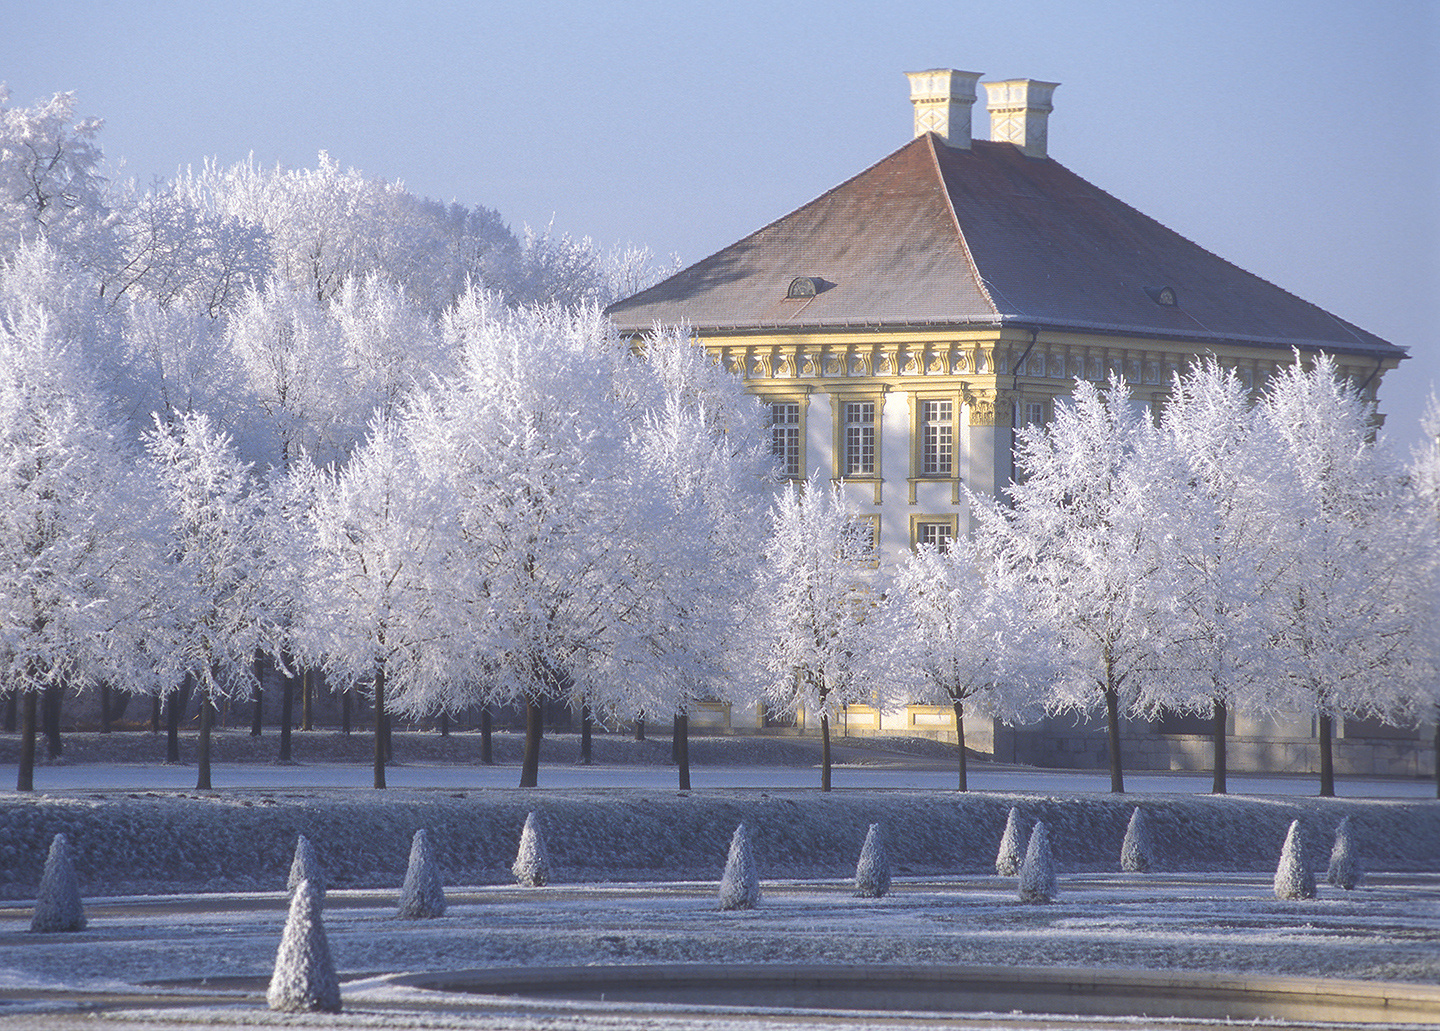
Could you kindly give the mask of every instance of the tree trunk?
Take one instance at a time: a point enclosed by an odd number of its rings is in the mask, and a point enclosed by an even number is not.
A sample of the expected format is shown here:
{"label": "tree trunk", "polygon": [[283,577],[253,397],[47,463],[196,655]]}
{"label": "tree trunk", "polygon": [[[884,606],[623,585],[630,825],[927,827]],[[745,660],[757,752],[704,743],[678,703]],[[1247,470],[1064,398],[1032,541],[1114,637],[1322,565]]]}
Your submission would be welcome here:
{"label": "tree trunk", "polygon": [[691,789],[690,767],[688,745],[688,713],[682,712],[677,712],[674,719],[673,742],[673,750],[677,758],[678,782],[679,790],[687,791]]}
{"label": "tree trunk", "polygon": [[16,689],[7,693],[4,717],[4,729],[6,733],[14,733],[17,728],[19,693]]}
{"label": "tree trunk", "polygon": [[[294,711],[295,689],[295,678],[288,673],[283,673],[281,683],[282,687],[279,756],[279,761],[283,763],[292,762],[292,727]],[[282,664],[288,668],[290,664],[288,657],[282,657]]]}
{"label": "tree trunk", "polygon": [[352,689],[348,687],[341,694],[341,724],[342,734],[347,737],[352,733]]}
{"label": "tree trunk", "polygon": [[250,736],[255,737],[261,737],[263,729],[263,707],[264,689],[257,683],[252,689],[252,706]]}
{"label": "tree trunk", "polygon": [[106,680],[102,680],[99,685],[100,707],[100,733],[107,734],[112,732],[111,719],[111,684]]}
{"label": "tree trunk", "polygon": [[214,701],[207,690],[202,695],[200,706],[200,724],[197,757],[198,774],[197,779],[197,790],[211,790],[211,755],[212,733],[214,718]]}
{"label": "tree trunk", "polygon": [[33,791],[34,771],[36,757],[37,735],[37,692],[31,690],[24,693],[22,723],[22,736],[20,757],[17,781],[17,791]]}
{"label": "tree trunk", "polygon": [[1435,743],[1434,772],[1436,784],[1437,799],[1440,799],[1440,707],[1437,707],[1437,713],[1435,727]]}
{"label": "tree trunk", "polygon": [[1118,692],[1108,686],[1104,691],[1107,726],[1107,737],[1112,793],[1124,793],[1123,777],[1120,744],[1120,733],[1118,707]]}
{"label": "tree trunk", "polygon": [[264,695],[263,660],[257,651],[252,663],[252,671],[254,678],[254,686],[252,690],[253,707],[250,733],[253,738],[262,736],[263,699]]}
{"label": "tree trunk", "polygon": [[160,695],[156,694],[151,696],[151,705],[150,728],[152,734],[158,734],[160,730],[161,720],[161,700]]}
{"label": "tree trunk", "polygon": [[967,765],[963,716],[963,700],[954,700],[954,711],[957,739],[958,791],[964,792],[968,790]]}
{"label": "tree trunk", "polygon": [[442,710],[439,717],[439,732],[441,737],[448,737],[450,733],[450,716],[448,710]]}
{"label": "tree trunk", "polygon": [[62,686],[51,684],[44,689],[42,714],[43,728],[47,741],[48,756],[51,760],[58,759],[63,751],[63,742],[61,738],[60,724],[63,690]]}
{"label": "tree trunk", "polygon": [[582,763],[588,765],[592,763],[592,731],[593,719],[590,706],[586,703],[581,706],[581,750],[580,759]]}
{"label": "tree trunk", "polygon": [[313,669],[306,669],[302,675],[302,732],[311,732],[313,728],[313,702],[315,673]]}
{"label": "tree trunk", "polygon": [[183,682],[170,692],[166,700],[167,764],[180,764],[179,726],[190,697],[192,681],[188,674]]}
{"label": "tree trunk", "polygon": [[643,715],[637,716],[635,727],[635,740],[638,742],[643,742],[646,740],[645,733],[645,720]]}
{"label": "tree trunk", "polygon": [[494,765],[492,733],[492,718],[488,706],[482,706],[480,715],[481,721],[481,760],[484,765]]}
{"label": "tree trunk", "polygon": [[1333,717],[1327,714],[1319,716],[1320,780],[1320,797],[1335,797],[1335,785],[1333,755]]}
{"label": "tree trunk", "polygon": [[374,695],[374,715],[375,737],[374,762],[374,787],[378,789],[386,787],[385,764],[387,756],[385,699],[385,670],[383,664],[377,664],[375,672]]}
{"label": "tree trunk", "polygon": [[[112,725],[123,721],[132,697],[128,691],[116,689],[112,694],[112,710],[110,714]],[[115,703],[118,694],[118,704]]]}
{"label": "tree trunk", "polygon": [[540,746],[543,729],[543,711],[541,699],[530,696],[526,697],[526,736],[519,788],[538,788],[538,771],[540,755]]}
{"label": "tree trunk", "polygon": [[822,744],[822,763],[821,792],[831,792],[832,782],[832,763],[830,733],[828,718],[828,714],[822,711],[821,720]]}
{"label": "tree trunk", "polygon": [[1227,794],[1227,734],[1228,710],[1224,701],[1216,697],[1213,701],[1212,728],[1213,777],[1212,794]]}

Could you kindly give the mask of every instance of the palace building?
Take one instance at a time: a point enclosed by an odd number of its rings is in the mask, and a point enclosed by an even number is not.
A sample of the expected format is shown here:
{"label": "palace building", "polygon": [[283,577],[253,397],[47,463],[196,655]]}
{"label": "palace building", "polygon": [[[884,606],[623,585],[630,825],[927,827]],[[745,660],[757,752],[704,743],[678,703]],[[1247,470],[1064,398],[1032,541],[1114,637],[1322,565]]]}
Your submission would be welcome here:
{"label": "palace building", "polygon": [[[1047,153],[1047,127],[1057,83],[1025,79],[979,83],[979,73],[939,69],[909,74],[915,137],[878,163],[756,232],[607,310],[622,332],[643,333],[656,324],[689,323],[704,346],[771,406],[775,447],[788,476],[842,479],[852,504],[871,524],[882,564],[898,561],[920,542],[942,543],[970,529],[961,487],[999,496],[1014,474],[1012,443],[1018,426],[1045,422],[1077,376],[1103,383],[1113,371],[1123,374],[1140,400],[1162,400],[1172,374],[1199,356],[1215,356],[1255,391],[1296,352],[1326,351],[1372,400],[1383,375],[1403,360],[1406,351],[1224,260],[1072,173]],[[848,732],[945,733],[946,709],[914,706],[905,714],[851,712]],[[1026,732],[996,727],[993,749],[998,758],[1046,761],[1020,742]],[[971,139],[977,85],[984,87],[990,139]],[[1244,769],[1245,747],[1236,740],[1231,765]],[[1037,736],[1053,743],[1055,727]]]}

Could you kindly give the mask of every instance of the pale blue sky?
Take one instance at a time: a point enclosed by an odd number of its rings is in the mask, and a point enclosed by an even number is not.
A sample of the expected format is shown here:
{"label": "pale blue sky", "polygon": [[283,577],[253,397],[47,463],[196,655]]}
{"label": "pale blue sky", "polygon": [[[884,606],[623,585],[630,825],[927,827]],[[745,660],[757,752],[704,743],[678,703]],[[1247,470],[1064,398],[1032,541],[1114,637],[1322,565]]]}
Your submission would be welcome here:
{"label": "pale blue sky", "polygon": [[515,227],[545,224],[607,244],[629,241],[697,260],[811,199],[895,150],[912,135],[906,71],[945,67],[1061,82],[1050,124],[1050,155],[1101,187],[1228,259],[1410,350],[1413,358],[1387,377],[1380,396],[1391,436],[1409,441],[1430,383],[1440,388],[1440,0],[1206,0],[858,3],[854,2],[458,2],[130,0],[0,0],[0,77],[20,106],[65,89],[77,92],[80,112],[104,117],[103,149],[142,183],[210,157],[312,167],[320,150],[372,176],[401,180],[416,194],[494,207]]}

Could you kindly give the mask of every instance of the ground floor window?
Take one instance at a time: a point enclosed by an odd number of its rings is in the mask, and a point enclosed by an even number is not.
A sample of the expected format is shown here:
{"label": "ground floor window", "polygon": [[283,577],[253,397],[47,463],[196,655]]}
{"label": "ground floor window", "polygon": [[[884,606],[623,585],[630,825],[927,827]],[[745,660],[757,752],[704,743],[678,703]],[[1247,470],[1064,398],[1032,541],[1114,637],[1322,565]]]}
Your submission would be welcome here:
{"label": "ground floor window", "polygon": [[912,547],[917,548],[927,545],[942,551],[948,550],[953,543],[956,533],[956,516],[912,516]]}

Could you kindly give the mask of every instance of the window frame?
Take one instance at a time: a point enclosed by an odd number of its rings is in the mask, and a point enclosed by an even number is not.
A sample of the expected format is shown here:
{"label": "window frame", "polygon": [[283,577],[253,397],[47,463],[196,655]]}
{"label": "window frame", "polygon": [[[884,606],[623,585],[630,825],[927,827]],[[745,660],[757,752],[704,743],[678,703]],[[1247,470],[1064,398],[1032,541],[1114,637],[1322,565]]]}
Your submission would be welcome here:
{"label": "window frame", "polygon": [[[916,397],[916,424],[917,478],[946,480],[955,478],[957,463],[957,447],[956,417],[959,407],[957,399],[952,397],[934,397],[921,395]],[[929,417],[930,406],[943,406],[948,410],[944,419]],[[937,439],[932,444],[931,435],[932,427],[936,432]],[[943,433],[944,439],[943,446],[938,437]],[[942,450],[944,460],[941,468]],[[932,464],[932,445],[934,460]]]}
{"label": "window frame", "polygon": [[942,526],[948,529],[948,539],[945,545],[936,547],[942,552],[948,551],[958,537],[958,515],[954,513],[948,514],[912,514],[910,518],[910,546],[912,551],[917,551],[922,544],[921,533],[924,526]]}
{"label": "window frame", "polygon": [[[782,398],[766,398],[770,409],[771,449],[779,467],[780,475],[790,480],[799,480],[804,478],[804,403],[802,399]],[[781,405],[793,407],[794,420],[781,423],[775,422],[775,409]],[[787,438],[793,432],[793,440],[787,439],[783,449],[778,444],[776,430],[783,427],[787,430]],[[793,472],[788,461],[793,445],[794,468]]]}

